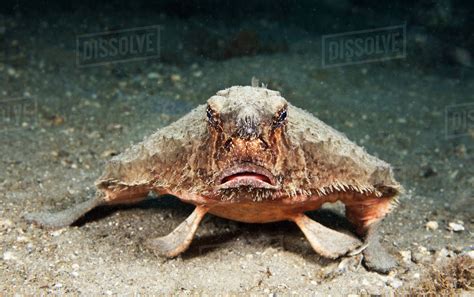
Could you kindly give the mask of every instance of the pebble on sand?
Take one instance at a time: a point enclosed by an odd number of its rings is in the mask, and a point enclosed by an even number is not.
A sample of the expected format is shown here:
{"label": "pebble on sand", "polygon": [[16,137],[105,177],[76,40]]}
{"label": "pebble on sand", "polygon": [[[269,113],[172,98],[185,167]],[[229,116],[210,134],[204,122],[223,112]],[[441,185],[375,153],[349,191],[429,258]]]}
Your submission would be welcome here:
{"label": "pebble on sand", "polygon": [[436,221],[430,221],[425,224],[425,228],[428,230],[433,231],[438,229],[439,225]]}
{"label": "pebble on sand", "polygon": [[407,251],[401,251],[399,252],[402,257],[404,262],[408,264],[409,263],[411,263],[412,255],[411,251],[409,250],[405,250]]}
{"label": "pebble on sand", "polygon": [[464,224],[454,222],[450,222],[448,225],[448,230],[455,232],[460,232],[465,230],[464,226],[462,225]]}
{"label": "pebble on sand", "polygon": [[0,227],[3,229],[7,229],[13,226],[13,222],[12,221],[8,219],[4,219],[0,218]]}
{"label": "pebble on sand", "polygon": [[101,158],[108,158],[114,156],[118,154],[118,151],[113,149],[106,149],[105,151],[100,154]]}
{"label": "pebble on sand", "polygon": [[403,284],[403,283],[400,279],[396,278],[391,278],[387,281],[387,285],[388,285],[393,288],[396,289],[400,288]]}
{"label": "pebble on sand", "polygon": [[172,74],[171,77],[170,76],[172,82],[177,82],[181,81],[181,76],[178,74]]}
{"label": "pebble on sand", "polygon": [[154,72],[150,72],[149,74],[148,72],[147,78],[150,79],[158,79],[160,77],[158,73]]}
{"label": "pebble on sand", "polygon": [[12,251],[7,251],[3,253],[3,257],[2,257],[4,261],[13,261],[17,262],[18,260],[18,256]]}
{"label": "pebble on sand", "polygon": [[462,255],[465,255],[474,260],[474,250],[472,250],[462,253]]}

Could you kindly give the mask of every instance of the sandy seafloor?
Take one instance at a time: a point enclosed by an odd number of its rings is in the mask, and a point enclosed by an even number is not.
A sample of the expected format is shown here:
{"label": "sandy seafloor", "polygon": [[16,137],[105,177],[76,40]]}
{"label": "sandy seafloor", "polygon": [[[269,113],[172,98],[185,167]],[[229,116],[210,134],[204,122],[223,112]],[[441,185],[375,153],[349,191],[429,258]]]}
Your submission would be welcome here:
{"label": "sandy seafloor", "polygon": [[[72,20],[43,22],[37,27],[26,21],[6,17],[6,26],[14,28],[17,51],[0,66],[1,99],[26,97],[37,102],[37,122],[32,124],[27,119],[22,127],[4,126],[1,132],[0,161],[0,295],[57,293],[91,295],[252,293],[259,295],[314,295],[383,294],[400,293],[417,283],[431,266],[439,266],[447,259],[472,251],[473,240],[474,134],[452,139],[445,138],[445,109],[448,105],[474,102],[474,79],[472,69],[452,66],[439,69],[419,64],[419,57],[407,55],[407,59],[322,69],[318,41],[290,43],[289,50],[279,53],[221,60],[202,59],[191,63],[186,59],[173,63],[155,60],[85,68],[75,67],[74,34],[94,32],[99,28],[76,27],[70,31],[62,26]],[[55,231],[48,231],[26,223],[22,218],[25,213],[46,209],[62,209],[84,200],[108,159],[157,129],[177,119],[221,89],[235,85],[248,85],[252,76],[257,76],[295,105],[305,108],[374,154],[393,164],[397,178],[407,190],[400,198],[400,206],[383,222],[383,243],[399,262],[398,268],[387,276],[370,272],[358,263],[360,257],[330,261],[316,255],[297,227],[287,222],[262,225],[236,223],[208,215],[203,222],[189,251],[176,259],[166,260],[158,258],[142,245],[146,238],[165,235],[187,217],[192,208],[171,197],[146,202],[136,206],[104,208],[93,211],[76,226]],[[337,219],[322,211],[312,214],[315,218],[337,226]],[[463,225],[464,230],[457,232],[448,231],[448,224],[453,222]],[[440,227],[435,230],[424,228],[428,221],[436,221]],[[180,31],[172,20],[160,20],[169,23],[166,29]]]}

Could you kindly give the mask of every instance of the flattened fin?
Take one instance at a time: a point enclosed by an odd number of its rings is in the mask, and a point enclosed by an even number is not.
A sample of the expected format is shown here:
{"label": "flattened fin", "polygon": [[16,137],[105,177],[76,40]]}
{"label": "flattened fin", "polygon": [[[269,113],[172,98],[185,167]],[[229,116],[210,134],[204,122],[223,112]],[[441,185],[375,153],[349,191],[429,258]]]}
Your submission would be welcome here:
{"label": "flattened fin", "polygon": [[26,214],[24,217],[27,222],[36,224],[44,228],[53,229],[57,229],[62,228],[68,226],[72,224],[85,214],[94,208],[105,203],[102,195],[98,194],[92,198],[85,201],[77,204],[69,208],[62,211],[56,212],[35,212]]}
{"label": "flattened fin", "polygon": [[334,129],[308,112],[289,104],[288,111],[292,116],[288,118],[288,130],[287,134],[290,142],[296,147],[300,148],[304,157],[302,161],[306,167],[308,177],[305,186],[315,190],[322,196],[327,195],[335,190],[345,192],[355,192],[365,195],[373,193],[379,197],[393,198],[403,189],[395,179],[392,168],[389,164],[378,158],[367,153],[364,148],[351,141],[342,133]]}
{"label": "flattened fin", "polygon": [[334,259],[352,252],[363,244],[360,240],[355,237],[330,229],[311,219],[302,213],[293,218],[293,220],[299,227],[305,235],[313,248],[318,254],[328,258]]}
{"label": "flattened fin", "polygon": [[380,235],[379,230],[380,223],[376,223],[369,227],[366,237],[366,241],[367,247],[363,252],[364,257],[363,261],[365,266],[370,270],[375,271],[381,273],[388,273],[397,266],[397,262],[386,250],[382,245],[380,241]]}
{"label": "flattened fin", "polygon": [[146,246],[154,251],[157,255],[168,257],[174,257],[185,251],[190,246],[200,222],[209,209],[202,206],[197,206],[191,215],[174,230],[172,232],[165,236],[152,239],[146,241]]}

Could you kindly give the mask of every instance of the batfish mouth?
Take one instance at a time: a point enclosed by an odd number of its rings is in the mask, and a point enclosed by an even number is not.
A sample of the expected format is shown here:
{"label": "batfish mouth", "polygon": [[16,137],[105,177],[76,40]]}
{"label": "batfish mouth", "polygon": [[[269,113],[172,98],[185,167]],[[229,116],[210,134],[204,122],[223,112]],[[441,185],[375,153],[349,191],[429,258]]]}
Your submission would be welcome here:
{"label": "batfish mouth", "polygon": [[259,166],[250,163],[248,164],[240,164],[225,170],[218,179],[219,186],[217,187],[220,189],[226,189],[244,187],[256,188],[265,189],[277,189],[275,178],[271,172],[263,167]]}

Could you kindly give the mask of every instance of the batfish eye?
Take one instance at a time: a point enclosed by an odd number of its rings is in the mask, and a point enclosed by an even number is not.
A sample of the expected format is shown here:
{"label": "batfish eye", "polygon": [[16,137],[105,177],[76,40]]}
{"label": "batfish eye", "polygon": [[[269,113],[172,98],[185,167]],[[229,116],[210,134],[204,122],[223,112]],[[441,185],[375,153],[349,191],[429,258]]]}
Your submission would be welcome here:
{"label": "batfish eye", "polygon": [[273,127],[276,128],[280,127],[284,122],[286,119],[287,115],[287,111],[286,107],[280,111],[274,121]]}
{"label": "batfish eye", "polygon": [[213,118],[213,113],[211,108],[209,107],[207,107],[207,112],[206,110],[208,120],[211,121]]}
{"label": "batfish eye", "polygon": [[280,113],[277,121],[279,122],[283,122],[286,119],[287,113],[286,109],[284,110]]}
{"label": "batfish eye", "polygon": [[207,117],[208,121],[212,126],[217,127],[219,126],[219,122],[217,118],[216,117],[216,112],[209,106],[208,105],[206,112]]}

